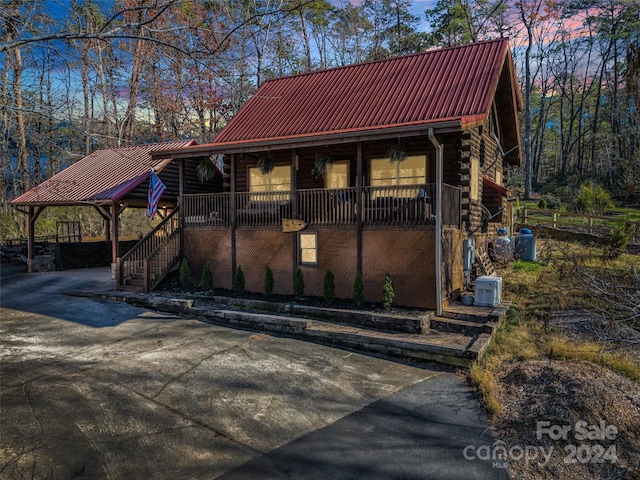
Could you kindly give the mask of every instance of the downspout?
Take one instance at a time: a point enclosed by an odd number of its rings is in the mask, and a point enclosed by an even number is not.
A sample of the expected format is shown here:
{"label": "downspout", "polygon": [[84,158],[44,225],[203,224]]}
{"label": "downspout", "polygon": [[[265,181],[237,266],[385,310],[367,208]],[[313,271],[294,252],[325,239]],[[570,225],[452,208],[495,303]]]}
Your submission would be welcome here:
{"label": "downspout", "polygon": [[433,128],[429,128],[428,135],[436,151],[436,171],[435,200],[436,209],[435,242],[435,272],[436,294],[436,316],[442,316],[442,266],[441,262],[442,252],[442,180],[443,174],[442,159],[443,147],[435,137]]}

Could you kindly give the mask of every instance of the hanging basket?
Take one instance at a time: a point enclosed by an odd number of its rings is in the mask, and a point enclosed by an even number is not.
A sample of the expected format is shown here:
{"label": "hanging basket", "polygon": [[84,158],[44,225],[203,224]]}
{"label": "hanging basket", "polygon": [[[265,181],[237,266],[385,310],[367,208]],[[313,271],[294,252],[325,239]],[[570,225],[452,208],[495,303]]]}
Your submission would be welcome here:
{"label": "hanging basket", "polygon": [[317,178],[321,176],[324,176],[325,170],[327,166],[333,164],[333,159],[328,151],[323,151],[315,154],[315,158],[314,165],[311,171],[312,175],[313,175]]}
{"label": "hanging basket", "polygon": [[260,170],[263,175],[265,175],[269,173],[273,170],[275,165],[270,157],[261,157],[257,162],[257,166]]}
{"label": "hanging basket", "polygon": [[208,181],[213,180],[216,174],[216,170],[214,166],[211,162],[209,158],[203,158],[199,163],[196,168],[196,172],[199,179],[202,184]]}
{"label": "hanging basket", "polygon": [[402,146],[399,141],[398,144],[390,149],[387,153],[388,158],[390,163],[400,163],[407,159],[407,154],[405,149],[403,145]]}

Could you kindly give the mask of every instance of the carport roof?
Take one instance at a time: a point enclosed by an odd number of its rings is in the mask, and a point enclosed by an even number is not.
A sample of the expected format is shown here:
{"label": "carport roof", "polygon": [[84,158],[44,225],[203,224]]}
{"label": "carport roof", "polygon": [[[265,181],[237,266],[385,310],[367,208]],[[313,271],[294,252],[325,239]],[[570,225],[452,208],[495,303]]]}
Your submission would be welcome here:
{"label": "carport roof", "polygon": [[121,147],[97,150],[84,158],[13,200],[10,204],[18,206],[79,205],[98,205],[111,204],[119,201],[141,183],[148,178],[152,166],[158,173],[171,162],[171,158],[166,158],[161,155],[152,157],[150,153],[172,150],[196,145],[195,140],[183,140]]}

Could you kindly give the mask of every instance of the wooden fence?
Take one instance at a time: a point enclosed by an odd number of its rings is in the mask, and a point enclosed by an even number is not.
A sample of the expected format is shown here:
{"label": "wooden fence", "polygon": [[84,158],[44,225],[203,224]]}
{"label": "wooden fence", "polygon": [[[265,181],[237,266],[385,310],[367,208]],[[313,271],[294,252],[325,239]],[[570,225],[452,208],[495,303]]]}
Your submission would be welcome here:
{"label": "wooden fence", "polygon": [[[570,229],[591,234],[606,235],[610,233],[611,229],[621,222],[629,221],[627,215],[598,215],[564,212],[526,207],[521,207],[517,215],[517,222],[526,225],[540,225],[560,229]],[[633,222],[635,226],[633,230],[631,241],[635,243],[640,241],[640,222]]]}

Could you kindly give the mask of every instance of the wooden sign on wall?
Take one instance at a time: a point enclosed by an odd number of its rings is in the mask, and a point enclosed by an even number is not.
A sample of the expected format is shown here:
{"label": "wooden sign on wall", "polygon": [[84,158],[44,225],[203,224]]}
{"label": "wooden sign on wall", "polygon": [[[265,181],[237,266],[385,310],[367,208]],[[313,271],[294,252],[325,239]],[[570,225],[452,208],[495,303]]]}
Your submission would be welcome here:
{"label": "wooden sign on wall", "polygon": [[290,219],[282,218],[282,232],[284,233],[291,232],[295,232],[303,230],[307,225],[307,223],[301,220],[294,219]]}

